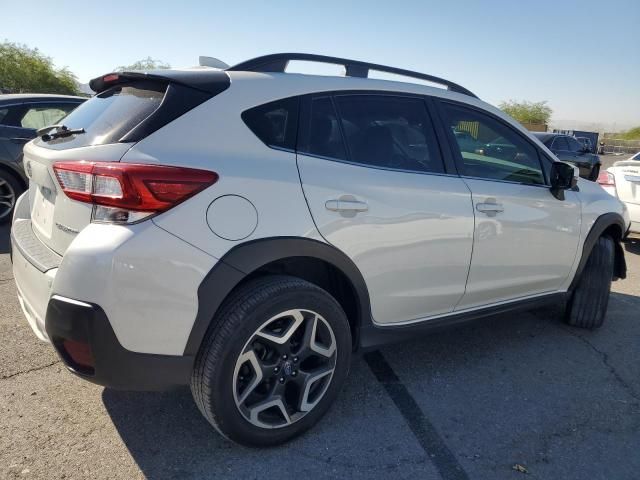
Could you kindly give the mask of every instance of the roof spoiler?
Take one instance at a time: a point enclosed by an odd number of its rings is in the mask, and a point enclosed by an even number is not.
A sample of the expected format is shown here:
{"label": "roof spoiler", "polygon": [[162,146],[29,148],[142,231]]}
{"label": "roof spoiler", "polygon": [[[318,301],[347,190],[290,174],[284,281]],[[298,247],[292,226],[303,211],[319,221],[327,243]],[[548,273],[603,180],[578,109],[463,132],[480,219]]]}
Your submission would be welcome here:
{"label": "roof spoiler", "polygon": [[177,70],[163,69],[165,70],[141,71],[134,71],[114,72],[92,79],[89,83],[90,88],[96,93],[100,93],[117,84],[128,83],[132,81],[150,81],[179,84],[205,92],[205,93],[215,95],[227,88],[230,82],[229,76],[221,70],[209,70],[205,69],[195,70]]}

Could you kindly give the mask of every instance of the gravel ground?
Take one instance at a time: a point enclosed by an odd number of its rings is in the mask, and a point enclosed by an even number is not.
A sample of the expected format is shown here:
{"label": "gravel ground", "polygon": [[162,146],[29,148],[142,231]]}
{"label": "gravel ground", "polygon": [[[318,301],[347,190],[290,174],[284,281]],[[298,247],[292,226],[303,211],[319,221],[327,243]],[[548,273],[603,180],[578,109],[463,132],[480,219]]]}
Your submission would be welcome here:
{"label": "gravel ground", "polygon": [[[515,479],[638,479],[640,474],[640,292],[640,238],[630,239],[625,245],[630,277],[614,284],[607,321],[602,330],[591,332],[569,328],[559,321],[557,308],[495,317],[355,358],[349,379],[336,405],[313,431],[283,447],[260,450],[239,447],[220,438],[199,414],[187,389],[161,394],[110,391],[80,380],[67,372],[48,345],[38,341],[24,320],[16,298],[9,257],[8,227],[0,228],[0,478],[74,479],[79,478],[170,478],[181,479],[291,477],[326,478]],[[520,465],[528,474],[516,470]]]}

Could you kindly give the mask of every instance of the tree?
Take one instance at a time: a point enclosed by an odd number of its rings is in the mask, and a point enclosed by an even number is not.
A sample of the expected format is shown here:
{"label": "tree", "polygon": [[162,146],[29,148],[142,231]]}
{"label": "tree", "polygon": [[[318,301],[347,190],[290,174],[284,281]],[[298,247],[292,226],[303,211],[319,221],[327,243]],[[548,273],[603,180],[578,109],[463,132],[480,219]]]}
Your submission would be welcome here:
{"label": "tree", "polygon": [[621,135],[621,138],[627,140],[640,140],[640,126],[633,128],[625,132]]}
{"label": "tree", "polygon": [[0,44],[0,89],[16,93],[24,92],[35,93],[78,94],[78,89],[75,75],[66,68],[56,68],[51,59],[43,54],[37,49],[32,49],[25,45],[5,41]]}
{"label": "tree", "polygon": [[552,114],[552,109],[548,106],[546,101],[534,102],[524,101],[520,102],[513,100],[500,103],[499,108],[512,117],[522,123],[535,124],[548,124]]}
{"label": "tree", "polygon": [[146,70],[169,69],[170,65],[166,63],[161,60],[155,59],[149,56],[149,57],[137,61],[130,65],[124,66],[120,66],[115,69],[117,71]]}

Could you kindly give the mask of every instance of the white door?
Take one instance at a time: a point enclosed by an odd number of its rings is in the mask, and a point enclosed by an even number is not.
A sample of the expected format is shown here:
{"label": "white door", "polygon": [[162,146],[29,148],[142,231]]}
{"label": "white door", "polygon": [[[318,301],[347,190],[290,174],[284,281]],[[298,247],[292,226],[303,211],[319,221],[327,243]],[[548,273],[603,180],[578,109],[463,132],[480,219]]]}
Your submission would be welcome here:
{"label": "white door", "polygon": [[[450,312],[463,295],[471,254],[474,220],[469,189],[458,176],[446,175],[426,106],[423,99],[371,94],[315,97],[303,111],[298,163],[303,189],[318,230],[325,239],[350,257],[362,273],[369,291],[374,322],[382,324],[405,322]],[[338,118],[335,107],[341,112]]]}
{"label": "white door", "polygon": [[[460,310],[559,290],[572,269],[577,252],[580,232],[581,205],[576,192],[566,191],[564,200],[556,199],[549,190],[541,162],[546,160],[526,137],[496,118],[472,108],[443,102],[442,107],[460,173],[471,190],[476,219],[472,260],[465,295],[455,310]],[[457,141],[456,131],[467,131],[474,137],[475,143]]]}

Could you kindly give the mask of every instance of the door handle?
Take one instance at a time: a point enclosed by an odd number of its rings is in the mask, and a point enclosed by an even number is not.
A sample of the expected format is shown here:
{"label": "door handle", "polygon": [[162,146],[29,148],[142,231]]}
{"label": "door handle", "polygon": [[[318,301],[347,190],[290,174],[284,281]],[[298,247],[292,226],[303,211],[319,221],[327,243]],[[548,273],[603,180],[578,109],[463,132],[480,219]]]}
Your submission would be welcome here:
{"label": "door handle", "polygon": [[28,141],[32,140],[31,138],[23,137],[13,137],[15,138],[10,138],[10,140],[12,143],[21,144],[27,143]]}
{"label": "door handle", "polygon": [[368,206],[366,202],[356,200],[346,199],[339,198],[341,199],[334,199],[326,201],[325,206],[327,210],[338,212],[356,213],[360,212],[364,212],[368,211]]}
{"label": "door handle", "polygon": [[494,216],[498,213],[504,212],[504,208],[501,204],[488,202],[486,203],[476,203],[476,210],[483,213],[487,214],[489,216]]}

